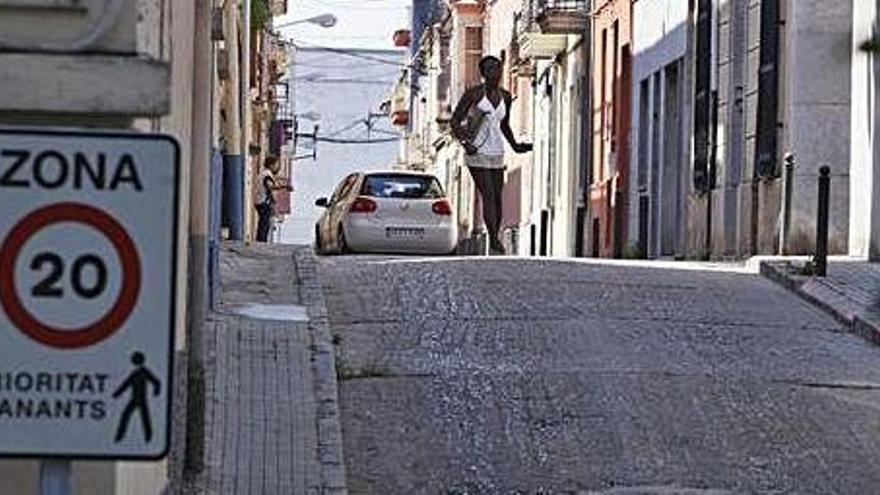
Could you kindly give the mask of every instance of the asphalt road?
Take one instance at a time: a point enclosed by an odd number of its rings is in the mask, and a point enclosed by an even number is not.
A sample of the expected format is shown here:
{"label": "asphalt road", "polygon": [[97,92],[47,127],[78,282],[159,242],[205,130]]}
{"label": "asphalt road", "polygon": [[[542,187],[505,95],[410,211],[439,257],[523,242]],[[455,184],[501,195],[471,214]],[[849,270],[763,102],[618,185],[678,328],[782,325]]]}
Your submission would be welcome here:
{"label": "asphalt road", "polygon": [[441,259],[364,257],[327,257],[321,263],[333,332],[336,337],[345,454],[350,491],[355,494],[646,493],[807,493],[880,494],[880,349],[846,333],[832,318],[757,275],[589,264],[585,262],[499,258]]}

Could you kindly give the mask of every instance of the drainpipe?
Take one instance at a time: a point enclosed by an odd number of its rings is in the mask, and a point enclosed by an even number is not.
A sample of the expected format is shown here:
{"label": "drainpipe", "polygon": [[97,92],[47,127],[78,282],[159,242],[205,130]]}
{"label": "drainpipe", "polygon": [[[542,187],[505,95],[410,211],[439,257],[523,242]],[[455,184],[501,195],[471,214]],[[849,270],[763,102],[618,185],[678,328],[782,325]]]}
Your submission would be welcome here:
{"label": "drainpipe", "polygon": [[592,213],[590,195],[592,185],[593,147],[593,117],[592,113],[593,95],[593,88],[592,83],[593,79],[594,63],[592,41],[594,15],[592,11],[588,17],[588,24],[584,32],[583,55],[586,62],[587,70],[584,79],[584,97],[582,103],[582,119],[584,123],[582,137],[584,148],[582,161],[585,168],[583,193],[584,197],[584,231],[587,238],[584,243],[584,249],[592,245]]}
{"label": "drainpipe", "polygon": [[239,240],[244,239],[247,228],[251,210],[248,208],[250,196],[246,186],[250,159],[250,147],[252,124],[251,102],[250,98],[252,49],[251,42],[252,35],[251,26],[251,18],[252,0],[242,0],[243,13],[242,40],[241,82],[241,93],[240,102],[242,111],[241,124],[243,128],[241,135],[241,173],[240,178],[241,184],[240,205],[241,215],[241,233]]}
{"label": "drainpipe", "polygon": [[244,165],[242,139],[244,129],[242,123],[242,109],[244,104],[242,86],[242,80],[245,73],[241,68],[243,60],[239,56],[239,45],[244,39],[239,28],[239,3],[235,0],[226,0],[224,17],[227,32],[225,36],[228,44],[227,54],[229,78],[226,83],[226,90],[224,99],[226,114],[226,121],[224,126],[223,173],[222,201],[223,225],[227,227],[229,240],[242,240],[244,228]]}
{"label": "drainpipe", "polygon": [[185,473],[191,477],[201,471],[204,464],[204,421],[205,389],[202,340],[209,302],[209,217],[210,203],[213,90],[213,48],[211,40],[211,6],[206,2],[196,2],[193,41],[194,57],[192,95],[192,130],[189,225],[190,234],[189,257],[189,289],[187,295],[187,347],[187,399],[186,413],[187,421],[184,466]]}

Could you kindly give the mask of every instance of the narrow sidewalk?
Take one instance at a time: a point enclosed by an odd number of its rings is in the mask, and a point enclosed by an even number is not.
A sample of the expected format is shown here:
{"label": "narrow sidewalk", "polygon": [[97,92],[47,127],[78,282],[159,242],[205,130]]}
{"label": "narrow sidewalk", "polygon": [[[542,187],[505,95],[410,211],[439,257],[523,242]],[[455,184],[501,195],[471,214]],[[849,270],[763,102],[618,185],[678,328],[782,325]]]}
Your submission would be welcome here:
{"label": "narrow sidewalk", "polygon": [[855,333],[872,342],[880,344],[880,263],[842,257],[833,257],[828,262],[827,277],[818,277],[805,274],[806,259],[801,258],[783,259],[772,259],[761,262],[761,273],[770,279],[788,288],[805,299],[833,315]]}
{"label": "narrow sidewalk", "polygon": [[345,480],[336,396],[335,370],[331,343],[329,356],[322,352],[326,311],[310,248],[305,247],[227,245],[221,252],[221,291],[219,306],[206,325],[204,346],[206,371],[205,466],[196,493],[223,494],[304,494],[345,493]]}

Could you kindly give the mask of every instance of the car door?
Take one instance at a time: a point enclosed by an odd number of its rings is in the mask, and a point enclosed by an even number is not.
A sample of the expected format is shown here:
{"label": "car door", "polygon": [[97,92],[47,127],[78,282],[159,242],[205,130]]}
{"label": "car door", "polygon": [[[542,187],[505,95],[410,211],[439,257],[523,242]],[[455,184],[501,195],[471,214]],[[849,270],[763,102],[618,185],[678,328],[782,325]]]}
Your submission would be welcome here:
{"label": "car door", "polygon": [[348,176],[341,182],[340,186],[331,199],[328,215],[327,229],[329,230],[328,235],[328,239],[332,239],[333,247],[340,248],[338,236],[339,227],[348,209],[355,186],[359,181],[360,174],[354,173]]}
{"label": "car door", "polygon": [[336,234],[335,225],[332,220],[333,214],[333,207],[337,204],[339,196],[345,185],[348,178],[346,177],[339,182],[331,195],[318,223],[319,232],[325,248],[336,244],[334,238]]}

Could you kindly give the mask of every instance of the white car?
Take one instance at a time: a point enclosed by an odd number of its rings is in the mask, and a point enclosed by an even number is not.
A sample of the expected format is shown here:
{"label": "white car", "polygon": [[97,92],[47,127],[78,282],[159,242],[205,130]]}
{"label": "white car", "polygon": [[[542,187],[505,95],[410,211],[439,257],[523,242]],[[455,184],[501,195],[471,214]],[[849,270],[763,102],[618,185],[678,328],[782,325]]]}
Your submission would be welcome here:
{"label": "white car", "polygon": [[319,198],[315,205],[326,209],[316,225],[315,242],[317,252],[322,254],[363,252],[390,253],[452,254],[457,246],[457,227],[451,205],[436,177],[426,173],[393,171],[389,172],[354,173],[343,179],[337,187],[331,198]]}

